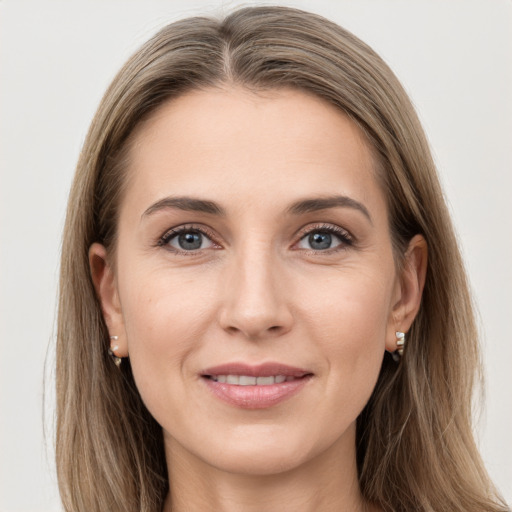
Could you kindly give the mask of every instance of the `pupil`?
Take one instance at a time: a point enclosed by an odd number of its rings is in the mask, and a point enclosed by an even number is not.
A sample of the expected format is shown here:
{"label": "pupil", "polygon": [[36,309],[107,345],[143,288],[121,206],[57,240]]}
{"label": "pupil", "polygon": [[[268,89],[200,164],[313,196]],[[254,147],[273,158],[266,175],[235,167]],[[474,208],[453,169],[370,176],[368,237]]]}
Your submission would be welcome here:
{"label": "pupil", "polygon": [[330,248],[332,239],[331,235],[328,233],[314,233],[309,236],[309,242],[311,247],[316,250],[326,249]]}
{"label": "pupil", "polygon": [[178,240],[180,247],[185,250],[191,250],[200,249],[202,242],[202,238],[200,233],[187,232],[189,233],[183,233],[179,235]]}

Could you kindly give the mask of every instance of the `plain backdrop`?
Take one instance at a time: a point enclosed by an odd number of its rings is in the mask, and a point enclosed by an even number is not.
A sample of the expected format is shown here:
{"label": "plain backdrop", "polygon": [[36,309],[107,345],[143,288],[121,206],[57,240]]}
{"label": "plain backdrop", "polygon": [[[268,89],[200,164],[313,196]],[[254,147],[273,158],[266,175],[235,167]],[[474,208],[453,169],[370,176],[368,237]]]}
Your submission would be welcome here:
{"label": "plain backdrop", "polygon": [[[104,90],[127,57],[162,25],[182,17],[200,14],[222,15],[240,4],[235,2],[130,0],[48,1],[0,0],[0,344],[0,512],[59,511],[59,506],[53,459],[53,366],[54,320],[60,243],[66,200],[76,161],[90,121]],[[512,6],[511,0],[331,0],[303,1],[275,2],[315,11],[343,25],[374,47],[394,69],[413,99],[430,140],[462,246],[480,316],[487,387],[485,405],[476,423],[477,436],[487,468],[508,501],[512,503],[512,340],[510,334],[512,307]],[[47,439],[43,437],[43,411],[46,417]],[[46,380],[46,399],[43,406],[44,376]]]}

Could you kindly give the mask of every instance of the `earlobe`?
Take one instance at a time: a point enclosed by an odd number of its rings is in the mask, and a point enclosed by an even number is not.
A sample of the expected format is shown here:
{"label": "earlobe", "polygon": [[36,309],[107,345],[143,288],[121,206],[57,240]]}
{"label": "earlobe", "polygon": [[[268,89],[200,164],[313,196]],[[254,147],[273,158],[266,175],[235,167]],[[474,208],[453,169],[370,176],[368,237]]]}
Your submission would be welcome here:
{"label": "earlobe", "polygon": [[[104,246],[98,243],[93,243],[89,249],[89,263],[91,275],[97,296],[100,302],[103,316],[109,332],[111,339],[115,338],[115,355],[119,357],[126,357],[128,354],[126,343],[126,338],[124,328],[124,324],[120,302],[116,284],[114,271],[108,261],[107,252]],[[114,348],[112,345],[111,350]]]}
{"label": "earlobe", "polygon": [[397,349],[396,342],[396,332],[402,332],[407,333],[411,326],[419,310],[426,278],[428,255],[428,247],[423,235],[416,235],[410,241],[405,255],[398,286],[399,286],[398,297],[393,307],[390,329],[392,332],[388,338],[386,349],[392,353]]}

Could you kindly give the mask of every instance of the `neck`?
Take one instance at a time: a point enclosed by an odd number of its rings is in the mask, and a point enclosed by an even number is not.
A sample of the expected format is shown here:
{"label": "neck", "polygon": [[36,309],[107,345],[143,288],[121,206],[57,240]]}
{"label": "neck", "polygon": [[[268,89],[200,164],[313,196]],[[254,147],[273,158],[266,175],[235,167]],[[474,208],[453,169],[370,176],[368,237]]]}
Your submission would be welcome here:
{"label": "neck", "polygon": [[355,435],[352,443],[347,447],[346,440],[340,440],[341,446],[334,446],[297,467],[283,472],[265,475],[243,474],[234,474],[212,466],[197,458],[173,440],[167,440],[166,447],[169,474],[170,490],[164,508],[164,512],[182,512],[188,510],[213,510],[220,512],[292,512],[337,512],[341,510],[348,512],[368,512],[374,509],[363,501],[358,484],[355,451]]}

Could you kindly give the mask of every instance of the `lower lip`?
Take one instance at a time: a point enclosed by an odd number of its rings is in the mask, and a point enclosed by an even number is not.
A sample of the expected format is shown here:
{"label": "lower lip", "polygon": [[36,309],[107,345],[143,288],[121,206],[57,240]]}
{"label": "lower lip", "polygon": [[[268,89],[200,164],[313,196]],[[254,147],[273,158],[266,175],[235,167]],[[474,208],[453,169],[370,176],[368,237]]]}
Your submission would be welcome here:
{"label": "lower lip", "polygon": [[245,409],[263,409],[271,407],[290,398],[299,392],[311,378],[311,375],[277,384],[267,385],[254,385],[244,386],[221,383],[208,378],[202,378],[210,390],[221,400],[233,406]]}

